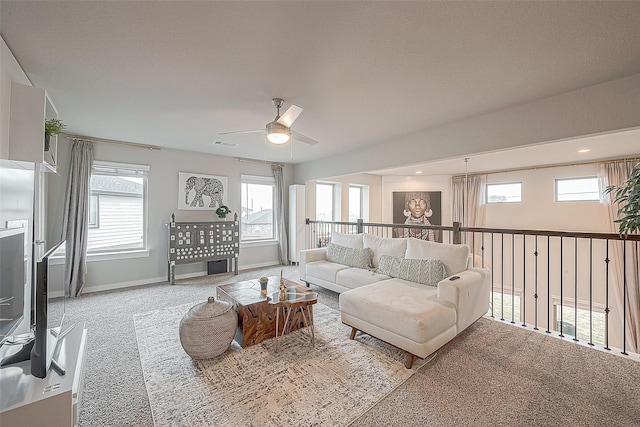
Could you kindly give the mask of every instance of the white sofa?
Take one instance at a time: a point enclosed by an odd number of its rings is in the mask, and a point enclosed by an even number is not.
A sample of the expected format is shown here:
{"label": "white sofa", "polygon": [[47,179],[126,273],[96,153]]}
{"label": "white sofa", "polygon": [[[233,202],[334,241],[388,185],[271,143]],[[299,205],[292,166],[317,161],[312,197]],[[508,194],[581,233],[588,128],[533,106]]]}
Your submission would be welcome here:
{"label": "white sofa", "polygon": [[[472,267],[468,246],[429,242],[413,238],[382,238],[367,234],[340,234],[334,233],[330,243],[337,246],[304,250],[300,254],[300,279],[309,284],[314,284],[340,293],[339,300],[342,322],[352,327],[351,340],[359,330],[407,351],[408,355],[405,366],[410,369],[416,356],[423,358],[432,353],[485,314],[489,310],[490,287],[490,270]],[[356,267],[335,262],[336,250],[351,251],[355,264],[362,263],[361,259],[371,254],[371,268]],[[444,270],[440,279],[434,282],[433,270],[428,272],[426,282],[419,272],[440,264]],[[395,277],[380,272],[390,273],[389,266],[394,263],[401,268],[390,271]],[[411,265],[411,272],[401,270],[403,266]],[[352,263],[351,259],[342,262]],[[327,259],[328,250],[331,260]]]}

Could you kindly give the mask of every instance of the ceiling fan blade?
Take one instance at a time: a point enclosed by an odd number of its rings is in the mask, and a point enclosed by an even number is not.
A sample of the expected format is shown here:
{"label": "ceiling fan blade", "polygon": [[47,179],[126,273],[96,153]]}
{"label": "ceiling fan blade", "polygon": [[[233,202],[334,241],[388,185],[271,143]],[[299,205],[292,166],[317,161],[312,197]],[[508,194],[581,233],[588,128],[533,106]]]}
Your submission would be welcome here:
{"label": "ceiling fan blade", "polygon": [[219,135],[238,134],[250,133],[265,132],[265,130],[263,127],[262,129],[246,130],[239,131],[235,131],[221,132],[217,134]]}
{"label": "ceiling fan blade", "polygon": [[277,122],[287,127],[291,127],[293,123],[301,113],[304,109],[295,105],[291,105],[286,112],[281,115]]}
{"label": "ceiling fan blade", "polygon": [[319,142],[298,132],[292,130],[291,132],[294,139],[295,139],[303,143],[311,145],[315,145],[319,143]]}

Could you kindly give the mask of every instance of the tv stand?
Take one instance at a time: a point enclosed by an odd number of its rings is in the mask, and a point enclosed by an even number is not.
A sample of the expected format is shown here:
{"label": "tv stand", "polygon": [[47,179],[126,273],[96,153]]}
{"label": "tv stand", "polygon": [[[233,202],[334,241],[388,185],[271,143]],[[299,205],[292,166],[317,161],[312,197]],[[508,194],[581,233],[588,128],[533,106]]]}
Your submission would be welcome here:
{"label": "tv stand", "polygon": [[66,367],[66,375],[56,372],[54,361],[46,377],[42,379],[30,375],[30,361],[24,361],[0,368],[0,426],[5,427],[18,427],[26,425],[56,427],[72,427],[78,425],[78,418],[84,374],[87,336],[87,330],[84,324],[78,324],[59,341],[54,356],[57,365]]}
{"label": "tv stand", "polygon": [[35,338],[29,338],[19,351],[15,353],[5,357],[0,361],[0,367],[9,366],[18,363],[30,360],[31,355],[31,351],[33,347],[35,342]]}
{"label": "tv stand", "polygon": [[[35,338],[29,338],[28,340],[19,351],[4,358],[0,361],[0,367],[7,366],[26,361],[31,359],[31,352],[35,342]],[[50,364],[50,368],[55,370],[61,376],[66,374],[65,368],[58,362],[54,356],[51,360]],[[60,344],[65,336],[74,329],[75,325],[72,325],[56,336],[56,347]]]}

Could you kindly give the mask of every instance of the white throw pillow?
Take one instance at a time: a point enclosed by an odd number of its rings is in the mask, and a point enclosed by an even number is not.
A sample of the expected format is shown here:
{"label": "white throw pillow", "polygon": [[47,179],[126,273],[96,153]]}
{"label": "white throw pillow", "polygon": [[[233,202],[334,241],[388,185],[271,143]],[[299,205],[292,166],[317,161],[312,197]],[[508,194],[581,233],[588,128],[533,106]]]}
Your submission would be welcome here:
{"label": "white throw pillow", "polygon": [[433,286],[437,286],[439,282],[446,277],[446,270],[443,263],[439,260],[431,259],[412,259],[392,257],[384,254],[380,259],[379,264],[378,273],[393,277],[398,278],[417,283]]}
{"label": "white throw pillow", "polygon": [[336,243],[330,243],[327,247],[326,257],[327,261],[364,269],[368,269],[371,266],[372,252],[371,248],[351,248],[335,244]]}
{"label": "white throw pillow", "polygon": [[408,238],[405,258],[412,259],[439,259],[445,266],[448,276],[459,273],[467,269],[467,262],[469,255],[469,246],[465,245],[457,245],[433,242],[412,238]]}
{"label": "white throw pillow", "polygon": [[394,257],[405,257],[405,254],[407,246],[407,238],[383,238],[364,233],[363,240],[364,247],[370,247],[373,251],[372,263],[374,268],[378,268],[380,257],[383,255],[388,255]]}
{"label": "white throw pillow", "polygon": [[346,247],[359,249],[363,248],[363,233],[355,234],[332,233],[331,238],[331,243]]}

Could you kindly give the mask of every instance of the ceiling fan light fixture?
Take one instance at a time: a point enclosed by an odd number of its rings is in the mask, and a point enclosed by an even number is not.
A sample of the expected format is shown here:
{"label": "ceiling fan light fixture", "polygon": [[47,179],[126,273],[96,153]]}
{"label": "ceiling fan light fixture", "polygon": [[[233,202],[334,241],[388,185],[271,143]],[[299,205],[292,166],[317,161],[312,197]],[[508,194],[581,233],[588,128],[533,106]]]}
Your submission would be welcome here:
{"label": "ceiling fan light fixture", "polygon": [[276,122],[272,122],[267,125],[267,138],[271,143],[278,144],[283,144],[289,141],[291,134],[290,129],[283,125]]}

